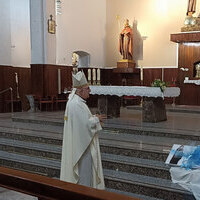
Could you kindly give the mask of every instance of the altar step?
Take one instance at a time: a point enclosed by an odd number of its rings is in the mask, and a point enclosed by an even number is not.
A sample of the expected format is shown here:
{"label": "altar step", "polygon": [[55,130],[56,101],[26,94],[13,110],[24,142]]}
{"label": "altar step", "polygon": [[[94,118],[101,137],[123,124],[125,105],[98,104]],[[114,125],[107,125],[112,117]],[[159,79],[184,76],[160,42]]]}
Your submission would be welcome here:
{"label": "altar step", "polygon": [[[108,190],[115,190],[118,192],[125,193],[145,200],[168,199],[172,200],[187,199],[194,199],[192,195],[177,185],[171,183],[169,172],[169,168],[164,163],[164,162],[173,143],[184,144],[188,143],[187,139],[182,139],[164,136],[160,137],[146,134],[141,135],[136,132],[132,133],[131,129],[127,129],[126,125],[119,131],[110,127],[105,129],[99,134],[102,156],[102,160],[106,185]],[[61,145],[62,141],[62,125],[50,125],[46,119],[43,121],[38,119],[37,124],[17,122],[13,124],[5,122],[1,124],[0,135],[0,165],[18,169],[19,169],[52,177],[57,178],[59,177],[60,169]]]}
{"label": "altar step", "polygon": [[[151,199],[155,198],[165,199],[177,199],[175,200],[182,199],[186,197],[186,199],[192,198],[191,194],[180,187],[174,184],[172,184],[170,180],[162,178],[158,178],[152,177],[152,174],[142,175],[137,174],[137,171],[131,173],[120,171],[119,167],[115,170],[111,170],[109,167],[104,165],[104,174],[106,186],[109,189],[114,189],[119,191],[124,191],[132,193],[132,196],[139,197],[143,199],[150,199],[150,196],[155,196]],[[46,158],[34,157],[26,155],[20,155],[20,154],[4,152],[0,151],[0,162],[1,166],[5,166],[26,171],[43,175],[55,178],[59,178],[60,166],[60,161],[56,160],[51,160]],[[103,164],[106,159],[105,153],[102,155]],[[139,192],[142,195],[134,195]],[[126,162],[122,164],[126,167]],[[114,163],[117,160],[113,159],[113,160]],[[122,158],[121,162],[124,162]],[[157,173],[163,173],[158,171]],[[112,155],[110,155],[111,160]],[[129,162],[130,165],[130,159]]]}
{"label": "altar step", "polygon": [[[106,153],[102,153],[102,159],[103,167],[105,168],[133,173],[152,176],[161,178],[170,179],[169,168],[161,161],[145,159],[140,158]],[[33,156],[31,157],[45,158],[47,162],[50,160],[50,167],[53,159],[60,162],[61,158],[61,146],[46,144],[37,143],[21,141],[13,140],[14,139],[1,138],[0,147],[1,155],[5,155],[1,159],[5,160],[5,158],[10,158],[8,153],[16,153],[22,155]],[[54,177],[54,174],[59,174],[59,172],[56,172],[52,174],[47,172],[48,176]],[[54,165],[59,168],[60,164]],[[42,167],[45,167],[42,162]],[[45,170],[41,169],[42,173]],[[105,151],[105,149],[101,152]],[[39,158],[39,161],[43,162],[41,161]],[[9,155],[12,156],[12,154]]]}
{"label": "altar step", "polygon": [[[125,120],[115,119],[111,119],[113,120],[104,124],[104,130],[110,132],[110,131],[114,134],[125,134],[149,136],[153,136],[163,137],[176,138],[181,141],[182,139],[200,141],[200,137],[199,130],[187,130],[181,129],[179,130],[168,128],[157,126],[153,124],[151,125],[153,126],[149,126],[149,123],[143,123],[141,127],[141,124],[135,124],[134,122]],[[188,142],[189,145],[189,141]]]}
{"label": "altar step", "polygon": [[[184,105],[178,105],[166,104],[166,111],[169,112],[185,113],[199,114],[200,112],[200,106]],[[142,110],[142,107],[139,105],[134,105],[132,106],[126,106],[127,109],[132,110]]]}
{"label": "altar step", "polygon": [[[169,137],[181,139],[200,141],[200,137],[198,123],[198,116],[195,114],[191,114],[189,122],[187,120],[188,113],[182,114],[177,114],[176,118],[181,118],[174,122],[173,120],[174,116],[168,116],[168,120],[163,122],[155,123],[149,123],[141,122],[141,111],[138,112],[140,113],[136,112],[136,119],[118,118],[111,119],[107,119],[104,124],[103,127],[105,131],[107,130],[115,134],[119,134],[123,133],[148,136]],[[54,128],[53,130],[59,129],[60,133],[63,131],[61,129],[64,125],[62,117],[62,113],[60,118],[55,120],[52,116],[46,119],[39,113],[36,113],[35,117],[31,116],[26,116],[25,114],[13,116],[12,119],[14,122],[23,123],[29,123],[30,127],[35,126],[39,127],[39,130],[43,128],[47,125]],[[174,123],[181,124],[176,128]],[[126,108],[124,112],[129,112]],[[187,124],[192,122],[192,126]],[[196,129],[190,126],[197,127]],[[188,144],[192,144],[189,141]]]}

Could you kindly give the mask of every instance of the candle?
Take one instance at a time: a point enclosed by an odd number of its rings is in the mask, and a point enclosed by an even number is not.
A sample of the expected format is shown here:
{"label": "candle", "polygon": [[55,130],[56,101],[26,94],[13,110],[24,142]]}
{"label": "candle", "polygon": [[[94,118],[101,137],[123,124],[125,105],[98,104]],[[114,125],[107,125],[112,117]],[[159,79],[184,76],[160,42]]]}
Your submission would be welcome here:
{"label": "candle", "polygon": [[91,81],[91,69],[88,69],[88,81]]}
{"label": "candle", "polygon": [[143,66],[141,64],[140,71],[140,78],[142,82],[143,80]]}
{"label": "candle", "polygon": [[162,78],[161,76],[162,79],[160,80],[164,81],[164,68],[162,68]]}
{"label": "candle", "polygon": [[96,78],[96,69],[93,69],[93,79],[95,82]]}
{"label": "candle", "polygon": [[18,75],[19,74],[15,73],[16,84],[18,84]]}
{"label": "candle", "polygon": [[100,69],[98,67],[97,72],[97,80],[100,81]]}
{"label": "candle", "polygon": [[61,71],[62,70],[58,69],[58,94],[61,94]]}

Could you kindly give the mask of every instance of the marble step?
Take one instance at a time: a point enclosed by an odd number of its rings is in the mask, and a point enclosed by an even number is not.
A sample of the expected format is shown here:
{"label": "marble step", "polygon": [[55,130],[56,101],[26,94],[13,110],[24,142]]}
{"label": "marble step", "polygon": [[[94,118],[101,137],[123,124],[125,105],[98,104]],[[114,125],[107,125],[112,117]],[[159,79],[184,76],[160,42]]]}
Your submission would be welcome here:
{"label": "marble step", "polygon": [[[127,172],[132,173],[136,173],[151,176],[163,178],[170,179],[169,171],[168,170],[169,168],[165,165],[163,161],[160,161],[144,159],[134,157],[111,154],[106,153],[102,153],[102,159],[103,167],[109,169],[118,170]],[[52,159],[60,161],[61,159],[61,146],[35,143],[31,142],[19,141],[5,138],[1,138],[0,143],[0,150],[3,151],[21,154],[29,156],[33,156],[37,157],[42,158]]]}
{"label": "marble step", "polygon": [[[109,153],[127,156],[139,157],[141,158],[157,160],[164,161],[166,158],[171,147],[169,147],[165,150],[161,144],[160,148],[159,148],[153,144],[147,145],[149,144],[143,144],[142,140],[138,141],[134,141],[134,139],[130,134],[130,138],[128,137],[129,135],[125,135],[121,136],[112,134],[111,135],[107,133],[101,133],[99,134],[101,150],[104,153]],[[4,138],[23,141],[25,142],[38,143],[43,144],[60,145],[61,147],[62,141],[62,135],[53,135],[45,133],[32,131],[24,132],[20,134],[21,130],[19,128],[18,132],[16,132],[12,130],[7,130],[1,131],[0,129],[0,138]],[[150,136],[145,136],[148,137]]]}
{"label": "marble step", "polygon": [[[192,144],[193,142],[192,140],[188,140],[175,138],[149,136],[143,135],[139,135],[129,134],[121,132],[117,132],[113,130],[102,130],[99,134],[101,149],[102,152],[115,154],[127,156],[140,157],[140,158],[156,160],[165,161],[168,154],[173,144]],[[0,130],[0,138],[4,138],[39,143],[55,145],[60,145],[61,147],[62,141],[62,133],[58,132],[53,132],[34,130],[26,128],[17,128],[17,129],[6,127],[2,127]],[[195,144],[199,144],[198,140]]]}
{"label": "marble step", "polygon": [[[119,171],[108,169],[104,169],[104,173],[106,188],[114,189],[136,194],[148,196],[161,199],[172,200],[177,199],[175,200],[183,199],[183,195],[189,198],[185,199],[191,198],[191,194],[180,187],[176,184],[174,184],[169,180],[141,175],[130,173]],[[59,178],[60,168],[60,163],[59,161],[41,158],[39,158],[23,155],[1,151],[0,152],[0,165],[16,169],[28,171],[28,172],[40,174],[55,178]]]}
{"label": "marble step", "polygon": [[7,125],[4,126],[0,125],[0,138],[7,138],[24,141],[35,142],[48,144],[61,145],[62,143],[62,131],[58,131],[57,129],[53,130],[50,129],[52,128],[47,129],[47,126],[44,131],[41,127],[41,131],[37,126],[33,125],[33,127],[31,127],[25,123],[20,123],[20,127],[19,125],[15,125],[12,127],[10,127]]}
{"label": "marble step", "polygon": [[[127,119],[115,118],[113,119],[107,119],[104,124],[103,127],[105,129],[118,132],[118,133],[122,133],[124,132],[128,134],[144,135],[155,136],[167,137],[184,139],[191,140],[200,141],[200,131],[198,130],[194,131],[194,130],[187,129],[187,130],[183,128],[183,129],[180,128],[176,129],[172,128],[171,125],[166,126],[164,123],[162,127],[163,122],[157,123],[145,123],[131,120]],[[62,130],[64,123],[63,125],[63,120],[59,119],[53,120],[55,119],[49,118],[45,119],[41,117],[26,117],[22,115],[12,116],[12,120],[15,122],[23,124],[30,124],[28,125],[34,124],[39,127],[40,125],[41,127],[50,126],[56,127],[61,130]]]}
{"label": "marble step", "polygon": [[107,188],[109,189],[105,189],[108,191],[121,194],[129,196],[140,199],[141,200],[163,200],[161,199],[160,199],[148,196],[138,194],[134,193],[126,192],[114,189],[113,189]]}
{"label": "marble step", "polygon": [[[124,155],[135,154],[143,151],[148,152],[150,151],[155,152],[155,159],[159,158],[158,154],[163,156],[158,160],[165,160],[167,155],[173,144],[188,144],[186,145],[194,144],[194,140],[187,140],[179,138],[162,137],[156,136],[142,135],[130,134],[125,131],[127,130],[122,131],[110,130],[105,129],[100,132],[99,136],[102,148],[104,147],[104,149],[109,146],[110,152],[115,151],[111,148],[120,148],[129,149],[127,153],[124,150]],[[27,141],[58,145],[62,145],[62,130],[57,130],[57,132],[46,130],[45,132],[44,130],[40,131],[37,128],[32,130],[32,126],[30,129],[23,124],[21,126],[13,127],[1,127],[0,132],[0,138],[11,138],[17,140]],[[200,143],[199,141],[195,141],[196,145]],[[131,149],[135,151],[136,152],[132,152]]]}
{"label": "marble step", "polygon": [[107,123],[104,124],[104,129],[110,131],[114,131],[114,132],[131,134],[142,135],[155,136],[164,137],[168,137],[180,139],[185,139],[197,141],[200,141],[200,132],[198,129],[197,131],[191,130],[176,130],[167,128],[153,127],[148,126],[150,125],[145,126],[144,124],[141,126],[137,124],[133,125],[128,122],[129,121],[123,122],[119,121],[121,120],[116,119],[111,122]]}
{"label": "marble step", "polygon": [[109,188],[126,191],[127,192],[142,194],[142,195],[168,200],[172,200],[195,199],[191,193],[185,190],[181,187],[178,185],[173,183],[169,180],[145,176],[136,174],[132,174],[124,172],[105,169],[104,172],[105,179],[106,185]]}
{"label": "marble step", "polygon": [[[31,123],[36,124],[48,125],[59,126],[63,127],[64,125],[64,117],[63,119],[63,120],[57,119],[59,120],[52,119],[54,120],[50,119],[46,119],[44,120],[43,118],[37,117],[24,117],[23,115],[19,115],[17,116],[13,116],[12,119],[13,122]],[[64,114],[62,115],[64,116]]]}
{"label": "marble step", "polygon": [[[200,111],[199,106],[193,106],[179,105],[171,106],[173,105],[166,104],[166,111],[169,112],[185,113],[187,113],[200,114]],[[129,110],[138,110],[142,111],[142,107],[137,105],[133,105],[135,106],[127,106],[125,107]]]}
{"label": "marble step", "polygon": [[44,175],[50,177],[59,177],[60,171],[60,161],[57,160],[44,158],[20,154],[11,152],[1,151],[0,152],[0,166],[4,166],[10,168],[22,170],[33,173],[38,173],[36,174]]}
{"label": "marble step", "polygon": [[170,174],[169,171],[169,166],[166,166],[164,162],[152,160],[144,159],[133,157],[124,156],[111,154],[105,153],[103,153],[101,154],[102,158],[102,164],[104,169],[111,169],[115,171],[122,171],[124,172],[137,174],[154,177],[171,180]]}
{"label": "marble step", "polygon": [[61,159],[61,145],[56,145],[40,143],[36,142],[26,141],[16,140],[5,138],[1,138],[0,143],[0,149],[1,151],[12,152],[26,155],[38,157],[43,157],[43,158],[59,160]]}

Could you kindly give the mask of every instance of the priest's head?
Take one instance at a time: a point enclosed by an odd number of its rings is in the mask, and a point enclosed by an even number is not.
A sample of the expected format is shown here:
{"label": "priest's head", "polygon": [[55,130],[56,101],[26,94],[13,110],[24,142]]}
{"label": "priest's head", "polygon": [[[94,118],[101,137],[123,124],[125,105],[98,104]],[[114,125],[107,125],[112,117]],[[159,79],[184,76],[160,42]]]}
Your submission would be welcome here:
{"label": "priest's head", "polygon": [[86,78],[84,73],[81,71],[77,72],[79,73],[73,74],[72,75],[73,88],[76,88],[76,94],[78,95],[82,98],[86,100],[86,99],[90,97],[89,96],[90,90],[89,85]]}

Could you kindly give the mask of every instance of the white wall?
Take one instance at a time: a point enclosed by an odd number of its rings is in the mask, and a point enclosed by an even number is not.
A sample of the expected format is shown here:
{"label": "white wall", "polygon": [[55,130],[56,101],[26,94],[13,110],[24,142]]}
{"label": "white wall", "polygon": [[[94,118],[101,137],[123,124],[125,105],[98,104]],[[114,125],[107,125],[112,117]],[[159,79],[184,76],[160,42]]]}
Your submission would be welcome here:
{"label": "white wall", "polygon": [[[143,51],[143,60],[139,60],[139,65],[148,66],[146,67],[157,66],[177,66],[177,48],[176,44],[170,41],[170,34],[177,32],[180,32],[181,28],[183,25],[186,14],[187,8],[187,0],[131,0],[107,0],[107,15],[106,22],[107,20],[106,28],[107,26],[106,33],[106,61],[107,65],[112,66],[116,66],[116,62],[122,58],[118,51],[118,42],[119,34],[123,27],[123,23],[124,19],[128,18],[131,25],[133,24],[134,19],[137,20],[137,28],[141,36],[147,36],[147,38],[144,42]],[[116,15],[120,15],[120,30],[118,26],[118,22],[116,19]],[[199,8],[200,1],[198,1],[197,10],[198,12]]]}
{"label": "white wall", "polygon": [[[139,65],[150,67],[159,66],[176,66],[177,47],[175,43],[170,42],[170,34],[180,32],[186,14],[187,6],[187,0],[110,0],[62,0],[62,15],[57,15],[57,22],[56,35],[47,34],[47,49],[46,53],[48,54],[46,63],[54,63],[67,65],[71,65],[72,61],[71,57],[73,51],[87,51],[91,56],[91,66],[116,66],[117,61],[121,59],[118,49],[118,42],[119,34],[123,27],[123,20],[127,18],[130,20],[130,24],[133,24],[134,19],[137,20],[137,28],[140,35],[148,38],[144,41],[143,56],[143,60],[139,60]],[[0,16],[2,20],[2,28],[0,32],[0,64],[4,65],[23,66],[27,66],[31,63],[30,30],[30,21],[29,0],[0,0]],[[49,12],[53,12],[53,0],[47,0],[47,19],[49,16]],[[120,27],[116,19],[116,15],[120,15]],[[198,1],[197,10],[198,12],[200,1]]]}
{"label": "white wall", "polygon": [[29,0],[22,0],[18,1],[14,0],[10,0],[10,13],[11,33],[11,47],[12,45],[11,52],[11,60],[10,64],[13,66],[28,67],[30,66],[30,15],[29,4]]}
{"label": "white wall", "polygon": [[0,65],[5,65],[25,67],[29,67],[30,63],[30,35],[29,28],[30,30],[29,22],[30,24],[29,9],[29,0],[22,0],[18,1],[14,0],[0,0],[0,16],[1,20],[0,43]]}
{"label": "white wall", "polygon": [[72,51],[84,51],[88,52],[91,56],[90,64],[93,66],[105,66],[105,39],[106,7],[106,0],[66,0],[62,2],[62,15],[57,15],[57,64],[62,64],[71,65],[72,61]]}
{"label": "white wall", "polygon": [[10,24],[10,0],[0,0],[0,15],[1,23],[0,40],[0,64],[3,65],[11,65],[11,41]]}

